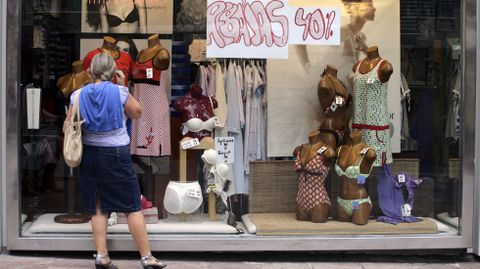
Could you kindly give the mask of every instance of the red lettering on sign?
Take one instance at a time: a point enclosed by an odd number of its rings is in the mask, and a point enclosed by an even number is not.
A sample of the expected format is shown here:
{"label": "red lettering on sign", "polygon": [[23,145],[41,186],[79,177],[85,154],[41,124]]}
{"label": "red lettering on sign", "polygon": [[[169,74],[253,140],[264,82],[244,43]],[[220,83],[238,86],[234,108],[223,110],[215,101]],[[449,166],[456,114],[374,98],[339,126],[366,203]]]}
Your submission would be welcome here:
{"label": "red lettering on sign", "polygon": [[243,42],[245,46],[259,46],[264,44],[268,47],[275,45],[279,47],[286,46],[288,41],[288,19],[285,15],[278,14],[277,10],[284,7],[283,1],[275,0],[270,1],[265,5],[260,1],[247,2],[247,0],[242,0],[242,3],[234,3],[223,1],[216,1],[210,4],[207,9],[208,21],[209,26],[207,30],[207,45],[211,45],[213,41],[218,47],[223,48],[231,44]]}
{"label": "red lettering on sign", "polygon": [[310,37],[316,40],[319,40],[323,38],[327,41],[333,34],[333,30],[332,32],[331,27],[336,17],[336,12],[332,11],[326,14],[321,11],[321,9],[317,9],[313,12],[305,15],[305,10],[302,8],[298,8],[295,17],[295,24],[298,26],[303,27],[303,35],[302,37],[304,41]]}

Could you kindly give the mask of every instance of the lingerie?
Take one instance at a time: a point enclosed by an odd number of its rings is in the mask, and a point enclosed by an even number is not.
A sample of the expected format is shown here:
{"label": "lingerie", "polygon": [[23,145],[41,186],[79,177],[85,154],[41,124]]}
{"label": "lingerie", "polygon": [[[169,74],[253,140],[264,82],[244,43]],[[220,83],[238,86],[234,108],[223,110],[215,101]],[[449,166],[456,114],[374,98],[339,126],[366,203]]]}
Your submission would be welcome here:
{"label": "lingerie", "polygon": [[192,118],[183,124],[186,130],[190,132],[198,132],[204,130],[211,131],[216,127],[218,122],[218,118],[216,117],[212,117],[207,120],[203,121],[199,118]]}
{"label": "lingerie", "polygon": [[[361,152],[361,157],[357,162],[355,165],[352,165],[348,167],[344,170],[336,163],[335,164],[335,170],[339,176],[345,176],[348,178],[357,180],[357,179],[361,177],[365,178],[369,177],[371,171],[373,166],[370,167],[370,171],[368,173],[364,174],[360,172],[360,166],[366,153],[372,148],[368,147],[365,147]],[[339,157],[341,150],[342,146],[338,149],[338,154],[337,158]]]}
{"label": "lingerie", "polygon": [[343,199],[339,197],[338,196],[337,201],[338,205],[343,209],[348,216],[352,216],[354,211],[355,210],[359,209],[359,206],[364,203],[368,203],[371,205],[372,203],[370,197],[359,199],[354,199],[350,200],[346,199]]}
{"label": "lingerie", "polygon": [[325,182],[331,166],[325,164],[326,160],[323,154],[317,154],[304,165],[301,159],[301,150],[299,150],[295,162],[295,170],[300,173],[298,177],[299,183],[297,197],[296,199],[298,204],[303,210],[309,214],[311,214],[313,209],[320,204],[324,204],[331,205],[330,200],[325,188]]}
{"label": "lingerie", "polygon": [[164,206],[167,211],[172,214],[177,214],[184,213],[189,214],[194,212],[202,205],[203,201],[202,191],[200,185],[197,181],[193,182],[184,182],[170,181],[166,189],[164,199]]}
{"label": "lingerie", "polygon": [[327,133],[332,134],[335,138],[337,146],[343,139],[344,137],[344,132],[342,131],[335,130],[327,128],[319,128],[320,133]]}
{"label": "lingerie", "polygon": [[108,8],[106,2],[105,4],[106,12],[107,22],[110,27],[116,27],[123,23],[133,23],[137,21],[139,21],[139,12],[137,7],[134,3],[134,7],[132,11],[128,14],[124,20],[123,20],[116,16],[108,13]]}

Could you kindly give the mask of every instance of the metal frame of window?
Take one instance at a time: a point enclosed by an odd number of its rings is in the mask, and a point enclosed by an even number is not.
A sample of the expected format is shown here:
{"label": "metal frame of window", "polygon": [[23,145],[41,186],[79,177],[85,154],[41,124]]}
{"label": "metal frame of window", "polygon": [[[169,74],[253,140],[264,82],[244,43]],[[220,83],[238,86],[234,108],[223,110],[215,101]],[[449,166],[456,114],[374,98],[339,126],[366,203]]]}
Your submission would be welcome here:
{"label": "metal frame of window", "polygon": [[[464,73],[463,84],[463,136],[461,148],[462,152],[462,207],[460,222],[460,230],[458,235],[408,235],[386,236],[271,236],[205,235],[150,235],[152,249],[156,251],[337,251],[360,250],[425,249],[466,249],[473,251],[474,243],[474,227],[478,226],[478,221],[474,218],[475,206],[474,187],[478,187],[475,172],[474,158],[479,149],[475,147],[475,128],[480,125],[480,116],[476,118],[476,102],[477,50],[477,4],[475,0],[462,0],[462,37],[463,51],[462,60]],[[94,245],[90,235],[75,236],[70,234],[58,236],[54,235],[45,235],[41,237],[23,237],[21,233],[20,211],[19,156],[19,116],[20,86],[19,81],[20,45],[20,12],[21,0],[12,0],[7,3],[7,50],[6,65],[9,67],[6,74],[6,85],[2,85],[2,108],[6,118],[5,127],[2,131],[7,143],[1,145],[6,146],[6,173],[3,179],[6,183],[6,231],[7,250],[94,250]],[[130,251],[137,249],[130,235],[109,235],[109,250]]]}

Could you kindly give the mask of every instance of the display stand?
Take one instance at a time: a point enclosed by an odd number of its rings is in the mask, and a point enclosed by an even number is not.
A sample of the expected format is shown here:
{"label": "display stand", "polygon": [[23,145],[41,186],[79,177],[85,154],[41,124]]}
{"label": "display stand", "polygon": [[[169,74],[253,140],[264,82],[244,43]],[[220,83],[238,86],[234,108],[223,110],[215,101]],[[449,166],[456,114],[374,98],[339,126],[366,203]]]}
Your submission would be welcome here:
{"label": "display stand", "polygon": [[[179,152],[179,182],[187,182],[187,150],[201,150],[214,149],[214,145],[213,140],[205,138],[201,140],[199,145],[188,149],[184,149],[181,147],[181,143],[187,141],[192,138],[185,138],[180,141]],[[213,191],[208,194],[208,212],[210,221],[216,221],[216,199],[215,194]],[[179,217],[180,220],[183,221],[185,220],[185,216],[183,212]]]}
{"label": "display stand", "polygon": [[73,169],[65,165],[65,174],[68,173],[65,178],[65,185],[67,190],[65,193],[65,198],[68,204],[68,213],[66,214],[59,215],[54,218],[54,221],[58,223],[69,224],[74,224],[85,223],[90,221],[90,216],[78,213],[75,213],[75,178],[73,173]]}

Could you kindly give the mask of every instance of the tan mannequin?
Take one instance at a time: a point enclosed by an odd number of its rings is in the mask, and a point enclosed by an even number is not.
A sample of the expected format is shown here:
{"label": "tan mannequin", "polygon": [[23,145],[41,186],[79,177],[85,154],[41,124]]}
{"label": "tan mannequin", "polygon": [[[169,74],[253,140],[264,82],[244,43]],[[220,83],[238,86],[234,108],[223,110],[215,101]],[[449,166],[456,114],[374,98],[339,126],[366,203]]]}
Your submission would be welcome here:
{"label": "tan mannequin", "polygon": [[103,52],[109,53],[114,59],[118,59],[120,56],[120,54],[118,49],[116,46],[116,39],[110,36],[104,36],[103,39],[103,43],[100,49]]}
{"label": "tan mannequin", "polygon": [[169,68],[170,60],[170,56],[169,51],[162,47],[159,38],[159,34],[154,34],[156,35],[151,35],[148,39],[148,48],[141,51],[138,57],[138,61],[142,64],[149,61],[153,58],[153,63],[154,67],[161,70],[165,70]]}
{"label": "tan mannequin", "polygon": [[[359,68],[360,73],[365,74],[372,70],[382,59],[379,54],[378,47],[374,46],[367,49],[367,57],[362,61],[360,61],[354,64],[352,70],[354,73],[356,70],[358,65],[360,65]],[[387,82],[390,78],[393,72],[393,66],[387,61],[385,59],[379,68],[379,79],[383,82]]]}
{"label": "tan mannequin", "polygon": [[[369,196],[365,188],[365,182],[359,182],[358,178],[351,178],[346,175],[339,175],[341,182],[341,190],[339,195],[338,204],[336,208],[336,217],[338,221],[348,222],[350,221],[358,225],[364,225],[368,223],[368,219],[372,208],[371,202],[366,202],[365,199],[369,200]],[[364,150],[369,147],[363,143],[361,131],[354,130],[350,133],[348,143],[337,150],[337,154],[336,173],[340,169],[347,173],[347,168],[351,167],[360,166],[360,171],[359,172],[367,177],[370,172],[371,168],[376,156],[374,149]],[[347,208],[342,207],[342,203],[341,199]],[[352,210],[351,214],[349,214],[348,210]]]}
{"label": "tan mannequin", "polygon": [[[320,131],[319,138],[329,145],[331,147],[335,149],[340,142],[336,139],[342,140],[338,133],[345,130],[347,119],[346,117],[348,108],[350,104],[351,96],[349,92],[346,89],[344,85],[337,77],[337,69],[331,65],[328,65],[318,84],[317,91],[318,99],[321,105],[324,114],[324,118],[319,127]],[[344,104],[336,106],[335,101],[337,97],[342,97]],[[332,103],[335,107],[332,107]]]}
{"label": "tan mannequin", "polygon": [[57,87],[61,90],[65,97],[69,96],[73,92],[78,89],[91,82],[91,79],[86,71],[83,70],[83,60],[78,60],[72,63],[72,73],[63,76],[58,79],[57,83]]}
{"label": "tan mannequin", "polygon": [[[297,210],[296,215],[298,220],[307,221],[311,221],[317,223],[323,223],[327,221],[330,209],[330,204],[325,202],[325,198],[329,202],[328,193],[327,195],[324,185],[329,169],[331,166],[331,161],[335,156],[335,151],[324,142],[318,139],[318,131],[313,131],[309,133],[309,142],[300,146],[295,149],[294,154],[297,158],[296,163],[296,168],[299,173],[299,192],[297,196]],[[319,195],[316,191],[320,191],[325,196],[323,200],[316,200],[312,196],[311,184],[313,184],[313,188],[316,188],[315,195]],[[322,162],[323,167],[319,167],[311,163],[311,161],[319,156],[323,156],[323,159],[316,161],[318,162]],[[311,209],[309,208],[307,213],[305,208],[309,206],[310,202],[314,205]],[[305,199],[313,199],[310,201],[305,204]],[[315,175],[311,172],[322,174],[320,175]]]}

